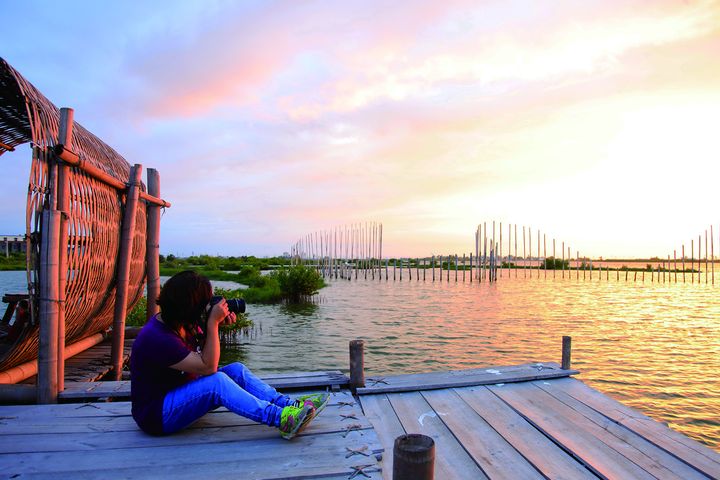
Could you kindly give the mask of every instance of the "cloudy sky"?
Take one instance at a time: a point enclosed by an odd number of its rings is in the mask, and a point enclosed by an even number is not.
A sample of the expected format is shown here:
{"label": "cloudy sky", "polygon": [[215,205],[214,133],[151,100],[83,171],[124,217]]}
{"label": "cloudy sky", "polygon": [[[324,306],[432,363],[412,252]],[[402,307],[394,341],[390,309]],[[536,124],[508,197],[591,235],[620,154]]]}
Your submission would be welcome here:
{"label": "cloudy sky", "polygon": [[[135,1],[125,2],[0,0],[4,23],[0,31],[0,54],[55,104],[75,108],[75,120],[106,141],[128,160],[161,171],[162,196],[172,203],[162,219],[161,252],[174,254],[279,255],[303,235],[354,223],[383,222],[385,255],[408,256],[471,252],[477,223],[492,221],[531,227],[590,256],[666,256],[713,225],[716,236],[720,235],[717,187],[720,171],[720,3],[709,1],[537,1],[533,0],[353,1]],[[0,234],[24,232],[25,197],[30,157],[26,148],[0,157]]]}

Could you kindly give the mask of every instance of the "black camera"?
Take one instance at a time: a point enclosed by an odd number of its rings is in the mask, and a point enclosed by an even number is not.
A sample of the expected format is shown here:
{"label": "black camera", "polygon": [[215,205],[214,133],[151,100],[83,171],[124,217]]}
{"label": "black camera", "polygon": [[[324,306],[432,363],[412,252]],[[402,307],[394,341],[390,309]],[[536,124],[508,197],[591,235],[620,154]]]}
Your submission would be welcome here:
{"label": "black camera", "polygon": [[[245,313],[246,309],[246,302],[242,299],[226,299],[227,306],[229,311],[236,314],[241,313]],[[220,296],[213,296],[210,301],[208,305],[210,309],[216,304],[220,302],[224,297]]]}
{"label": "black camera", "polygon": [[[198,326],[202,332],[201,335],[203,338],[207,328],[207,320],[210,312],[213,306],[221,301],[225,297],[219,296],[212,296],[204,312],[201,316]],[[246,312],[246,302],[242,299],[226,299],[229,312],[238,314]]]}

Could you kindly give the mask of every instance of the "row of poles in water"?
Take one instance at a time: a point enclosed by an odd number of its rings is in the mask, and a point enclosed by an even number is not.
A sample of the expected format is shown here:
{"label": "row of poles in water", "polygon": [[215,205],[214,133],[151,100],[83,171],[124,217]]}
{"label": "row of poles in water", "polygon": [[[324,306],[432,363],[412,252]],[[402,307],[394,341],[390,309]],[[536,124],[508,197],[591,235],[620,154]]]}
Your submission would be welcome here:
{"label": "row of poles in water", "polygon": [[705,258],[702,257],[702,235],[698,236],[696,259],[694,239],[690,241],[690,258],[686,257],[685,244],[682,245],[679,258],[675,249],[672,259],[668,254],[667,261],[655,257],[643,268],[609,266],[610,261],[603,262],[580,256],[579,250],[573,258],[571,248],[553,238],[549,246],[547,236],[538,229],[534,236],[532,228],[510,224],[505,235],[502,223],[493,222],[480,223],[475,232],[475,253],[417,258],[382,259],[382,224],[377,222],[358,223],[309,234],[297,241],[291,248],[292,263],[314,266],[325,278],[356,279],[384,279],[403,280],[403,271],[407,269],[407,278],[417,280],[449,280],[453,269],[455,282],[461,280],[495,282],[506,273],[508,278],[518,278],[521,271],[523,278],[548,277],[548,270],[552,272],[552,277],[573,278],[580,279],[593,278],[593,272],[598,272],[598,278],[610,280],[613,276],[618,280],[645,281],[646,272],[650,274],[650,282],[696,282],[701,283],[703,266],[705,271],[704,282],[714,284],[714,252],[713,227],[705,231]]}

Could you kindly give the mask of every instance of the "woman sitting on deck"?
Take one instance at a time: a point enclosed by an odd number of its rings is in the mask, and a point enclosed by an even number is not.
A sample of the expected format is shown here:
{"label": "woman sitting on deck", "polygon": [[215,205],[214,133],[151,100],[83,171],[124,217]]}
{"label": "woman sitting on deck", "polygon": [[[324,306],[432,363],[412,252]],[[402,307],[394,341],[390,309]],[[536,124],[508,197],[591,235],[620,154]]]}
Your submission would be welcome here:
{"label": "woman sitting on deck", "polygon": [[[253,375],[242,363],[234,363],[218,369],[220,350],[218,330],[219,324],[236,322],[236,314],[229,311],[224,299],[211,306],[212,288],[207,278],[194,272],[186,271],[175,275],[164,284],[158,299],[161,313],[153,316],[141,330],[133,345],[131,357],[131,381],[132,415],[139,427],[147,433],[158,435],[174,433],[186,427],[210,411],[220,406],[255,421],[279,428],[283,438],[289,439],[298,434],[328,402],[329,394],[306,395],[293,399],[280,393]],[[199,327],[206,318],[206,332],[201,332]]]}

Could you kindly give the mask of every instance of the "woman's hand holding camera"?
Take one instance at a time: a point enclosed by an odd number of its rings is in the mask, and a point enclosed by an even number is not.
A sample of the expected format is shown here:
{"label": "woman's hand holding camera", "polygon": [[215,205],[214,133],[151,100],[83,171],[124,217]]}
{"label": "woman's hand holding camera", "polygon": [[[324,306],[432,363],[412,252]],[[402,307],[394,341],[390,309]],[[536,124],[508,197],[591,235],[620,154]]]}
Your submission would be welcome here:
{"label": "woman's hand holding camera", "polygon": [[236,314],[229,311],[227,303],[224,298],[213,306],[208,317],[208,326],[212,325],[216,328],[221,325],[230,325],[236,322]]}

